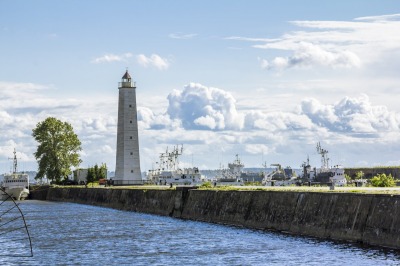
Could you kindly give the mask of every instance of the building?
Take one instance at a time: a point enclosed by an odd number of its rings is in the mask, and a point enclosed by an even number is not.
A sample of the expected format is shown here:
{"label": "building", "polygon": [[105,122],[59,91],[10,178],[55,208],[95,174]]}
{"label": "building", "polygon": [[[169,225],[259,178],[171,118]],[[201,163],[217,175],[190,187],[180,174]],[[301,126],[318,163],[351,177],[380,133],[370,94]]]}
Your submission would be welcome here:
{"label": "building", "polygon": [[114,181],[114,185],[123,185],[142,184],[142,180],[140,166],[139,146],[137,117],[136,96],[136,86],[127,70],[119,84],[118,120],[117,135],[116,167]]}
{"label": "building", "polygon": [[[88,178],[89,170],[88,168],[81,168],[73,170],[73,180],[78,184],[82,185],[88,182]],[[108,173],[107,169],[105,165],[103,166],[102,164],[99,168],[96,164],[96,166],[90,168],[93,169],[95,171],[96,179],[97,181],[100,177],[101,174],[101,178],[106,177],[104,178],[108,178]],[[97,166],[97,171],[95,170],[96,168]]]}
{"label": "building", "polygon": [[81,168],[73,171],[73,180],[77,182],[79,184],[85,184],[87,181],[88,169],[81,169]]}

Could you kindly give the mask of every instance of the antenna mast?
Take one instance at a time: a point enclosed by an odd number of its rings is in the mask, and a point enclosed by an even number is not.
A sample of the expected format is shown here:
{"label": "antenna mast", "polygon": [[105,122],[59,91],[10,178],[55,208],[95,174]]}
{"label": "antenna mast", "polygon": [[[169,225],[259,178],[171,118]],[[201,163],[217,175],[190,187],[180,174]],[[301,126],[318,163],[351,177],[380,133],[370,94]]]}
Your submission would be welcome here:
{"label": "antenna mast", "polygon": [[16,150],[14,147],[14,153],[13,151],[14,157],[12,158],[8,158],[9,160],[13,160],[13,172],[14,174],[17,173],[17,168],[18,164],[16,154]]}
{"label": "antenna mast", "polygon": [[323,150],[320,144],[320,142],[318,142],[317,145],[317,153],[321,155],[321,168],[326,169],[330,168],[329,167],[329,160],[328,155],[327,157],[328,151],[324,149]]}

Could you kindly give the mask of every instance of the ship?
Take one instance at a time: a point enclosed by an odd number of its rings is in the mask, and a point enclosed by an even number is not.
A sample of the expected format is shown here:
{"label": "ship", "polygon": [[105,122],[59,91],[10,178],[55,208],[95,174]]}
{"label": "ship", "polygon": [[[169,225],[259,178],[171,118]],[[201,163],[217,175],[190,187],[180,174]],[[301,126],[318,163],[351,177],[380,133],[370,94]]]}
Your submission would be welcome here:
{"label": "ship", "polygon": [[221,168],[215,178],[214,185],[215,186],[240,186],[244,185],[244,181],[242,177],[242,176],[244,165],[241,161],[238,154],[236,154],[236,158],[235,159],[232,163],[228,163],[228,168],[226,169]]}
{"label": "ship", "polygon": [[320,143],[318,142],[316,147],[317,153],[321,155],[321,168],[311,168],[308,157],[306,162],[302,164],[303,172],[301,179],[303,183],[316,184],[328,185],[335,186],[346,186],[347,182],[345,175],[344,167],[340,165],[335,165],[331,167],[329,165],[330,158],[327,156],[328,152],[327,150],[322,148]]}
{"label": "ship", "polygon": [[200,185],[205,182],[205,178],[200,172],[198,167],[182,168],[179,167],[179,156],[181,156],[183,152],[183,145],[179,148],[178,146],[174,146],[171,152],[167,148],[165,152],[160,154],[158,163],[156,162],[157,167],[154,169],[148,171],[147,176],[147,182],[152,184],[161,185],[184,185],[193,186]]}
{"label": "ship", "polygon": [[12,173],[6,174],[5,173],[4,178],[0,186],[1,188],[1,194],[2,200],[8,200],[11,196],[15,200],[20,201],[18,200],[23,200],[27,198],[29,194],[29,176],[25,173],[21,173],[17,171],[18,162],[17,161],[16,150],[14,149],[13,165],[13,169]]}

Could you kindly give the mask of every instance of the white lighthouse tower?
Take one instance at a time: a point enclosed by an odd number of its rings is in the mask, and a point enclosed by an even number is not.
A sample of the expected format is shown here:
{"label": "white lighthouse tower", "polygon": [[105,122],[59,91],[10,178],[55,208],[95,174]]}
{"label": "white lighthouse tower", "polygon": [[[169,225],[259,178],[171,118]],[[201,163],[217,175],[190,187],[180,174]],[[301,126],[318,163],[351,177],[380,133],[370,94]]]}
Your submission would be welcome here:
{"label": "white lighthouse tower", "polygon": [[118,122],[117,135],[116,167],[114,185],[123,185],[142,184],[140,165],[139,146],[136,100],[136,89],[135,82],[133,82],[127,70],[119,84]]}

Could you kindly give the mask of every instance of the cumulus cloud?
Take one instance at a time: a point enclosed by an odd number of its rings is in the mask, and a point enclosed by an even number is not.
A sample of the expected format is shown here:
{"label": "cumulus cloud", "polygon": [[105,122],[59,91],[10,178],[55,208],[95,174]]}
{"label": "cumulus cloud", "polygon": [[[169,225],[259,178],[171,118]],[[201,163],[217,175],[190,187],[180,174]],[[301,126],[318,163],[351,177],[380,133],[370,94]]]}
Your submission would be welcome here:
{"label": "cumulus cloud", "polygon": [[168,98],[169,104],[167,114],[173,119],[178,119],[182,121],[182,126],[187,129],[210,129],[214,130],[235,129],[241,129],[243,126],[243,115],[238,113],[235,105],[236,101],[232,95],[228,92],[217,88],[203,86],[203,85],[195,83],[187,84],[182,91],[176,90],[169,94]]}
{"label": "cumulus cloud", "polygon": [[168,95],[168,106],[165,113],[155,114],[151,109],[142,107],[138,111],[139,124],[145,129],[173,129],[182,128],[186,130],[200,130],[223,131],[236,130],[243,131],[262,130],[266,132],[282,132],[286,131],[297,132],[317,131],[324,132],[332,132],[348,134],[360,134],[359,138],[364,133],[390,132],[398,130],[400,126],[400,114],[388,110],[387,106],[372,105],[368,96],[364,94],[358,98],[345,97],[341,100],[332,104],[324,104],[313,98],[303,99],[297,109],[292,111],[271,111],[251,110],[238,111],[235,98],[227,91],[211,87],[207,87],[197,83],[190,83],[181,90],[175,90]]}
{"label": "cumulus cloud", "polygon": [[392,111],[389,111],[386,106],[376,106],[372,105],[367,95],[364,95],[359,98],[354,98],[346,97],[334,104],[328,105],[324,105],[315,99],[307,99],[302,101],[301,106],[301,113],[305,115],[315,124],[322,127],[325,127],[332,131],[355,133],[389,132],[398,130],[400,125],[400,115]]}
{"label": "cumulus cloud", "polygon": [[171,119],[169,115],[163,113],[159,114],[155,114],[150,108],[144,107],[138,107],[137,115],[138,119],[139,128],[146,129],[154,129],[158,130],[163,129],[176,129],[180,127],[181,125],[181,121],[176,119]]}
{"label": "cumulus cloud", "polygon": [[[386,106],[374,105],[365,94],[357,98],[343,97],[340,101],[326,104],[316,99],[308,98],[301,101],[297,109],[292,110],[267,109],[257,109],[254,105],[241,107],[231,93],[225,90],[206,86],[196,83],[191,83],[178,90],[172,91],[167,97],[168,105],[163,109],[154,109],[138,106],[138,115],[140,142],[143,161],[148,167],[159,155],[156,150],[180,143],[190,146],[194,154],[201,158],[201,165],[212,167],[214,162],[219,163],[222,155],[247,154],[247,156],[270,155],[269,161],[282,163],[292,157],[298,162],[299,156],[305,153],[304,146],[309,145],[313,151],[315,142],[325,140],[339,150],[354,146],[355,153],[367,145],[371,149],[379,148],[383,152],[385,148],[400,149],[396,143],[400,143],[400,114],[390,110]],[[8,159],[14,148],[26,155],[24,160],[32,165],[29,169],[37,169],[33,155],[36,145],[31,136],[32,128],[47,117],[52,116],[72,124],[83,145],[83,167],[104,162],[113,170],[115,162],[115,151],[117,124],[117,97],[110,99],[59,99],[48,96],[42,85],[28,84],[25,90],[23,84],[7,84],[17,89],[0,98],[0,159],[2,168],[7,165]],[[17,104],[21,93],[27,99],[35,99],[22,104]],[[357,156],[357,161],[370,160],[366,157]],[[40,103],[51,102],[41,107]]]}
{"label": "cumulus cloud", "polygon": [[130,53],[126,53],[124,54],[119,55],[113,54],[106,54],[100,57],[96,58],[91,61],[91,63],[103,63],[118,62],[122,62],[120,61],[126,62],[128,58],[132,57],[133,55]]}
{"label": "cumulus cloud", "polygon": [[160,70],[164,70],[168,69],[170,65],[169,61],[165,58],[163,58],[156,54],[153,54],[149,57],[148,57],[143,54],[141,54],[137,56],[137,62],[144,67],[154,67]]}
{"label": "cumulus cloud", "polygon": [[28,155],[24,158],[27,169],[24,170],[32,170],[36,169],[36,162],[33,156],[36,146],[35,142],[31,135],[38,122],[42,121],[48,117],[52,116],[71,124],[81,140],[85,154],[90,154],[91,163],[102,162],[101,152],[92,152],[100,146],[115,146],[116,118],[117,109],[115,103],[116,99],[106,99],[100,98],[87,100],[82,98],[78,99],[70,98],[57,98],[48,96],[48,91],[53,89],[52,86],[28,83],[20,83],[0,82],[0,89],[1,93],[0,102],[0,160],[2,168],[8,164],[8,158],[12,155],[12,151],[15,147],[18,153]]}

